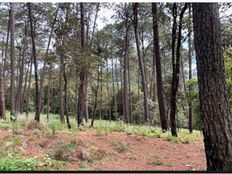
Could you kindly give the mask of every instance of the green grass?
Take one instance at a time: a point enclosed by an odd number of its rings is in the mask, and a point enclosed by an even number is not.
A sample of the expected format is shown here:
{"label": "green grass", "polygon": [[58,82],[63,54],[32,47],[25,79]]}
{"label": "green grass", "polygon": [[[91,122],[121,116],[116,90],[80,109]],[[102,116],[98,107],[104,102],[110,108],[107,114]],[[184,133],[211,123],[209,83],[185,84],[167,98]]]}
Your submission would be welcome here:
{"label": "green grass", "polygon": [[39,166],[38,163],[38,162],[35,158],[23,159],[19,157],[7,157],[3,158],[0,158],[0,171],[15,171],[19,170],[22,171],[26,171],[37,170]]}
{"label": "green grass", "polygon": [[[202,137],[202,133],[199,131],[195,131],[195,129],[191,135],[187,129],[178,129],[177,134],[178,132],[178,137],[172,137],[170,131],[163,133],[161,128],[157,127],[148,126],[132,125],[127,124],[120,120],[118,121],[95,120],[94,125],[94,129],[96,130],[97,136],[99,136],[110,133],[111,132],[124,132],[128,134],[129,135],[135,135],[148,137],[161,138],[170,142],[175,143],[179,143],[188,144],[195,140],[197,138]],[[48,124],[45,114],[41,114],[41,123],[43,126],[43,131],[47,132],[48,136],[52,138],[53,137],[59,132],[66,133],[74,135],[80,131],[77,127],[76,121],[75,117],[71,116],[70,119],[71,124],[72,128],[71,130],[68,129],[66,124],[63,124],[60,122],[59,115],[55,114],[50,114],[50,119]],[[17,122],[17,124],[20,128],[26,125],[31,121],[34,120],[34,113],[30,113],[28,119],[26,121],[19,118]],[[5,121],[3,120],[0,121],[0,126],[4,129],[11,129],[12,126],[8,119]],[[82,129],[82,131],[90,129],[89,127],[90,125],[90,121],[89,123],[85,125]]]}

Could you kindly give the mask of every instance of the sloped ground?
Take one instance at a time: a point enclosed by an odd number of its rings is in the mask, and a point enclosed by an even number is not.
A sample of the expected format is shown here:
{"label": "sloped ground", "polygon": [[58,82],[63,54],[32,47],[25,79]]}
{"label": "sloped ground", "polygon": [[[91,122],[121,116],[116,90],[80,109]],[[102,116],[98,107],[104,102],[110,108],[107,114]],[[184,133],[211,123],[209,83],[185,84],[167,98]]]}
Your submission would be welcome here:
{"label": "sloped ground", "polygon": [[[88,170],[167,170],[171,171],[176,170],[206,170],[206,165],[203,142],[201,137],[198,137],[189,143],[185,144],[180,142],[176,143],[170,142],[162,138],[138,136],[122,132],[100,132],[94,129],[88,129],[81,131],[72,130],[72,131],[65,130],[57,132],[55,135],[48,134],[45,130],[22,128],[17,135],[13,135],[12,131],[5,130],[0,127],[0,137],[1,147],[7,146],[6,145],[7,138],[14,136],[20,140],[16,145],[17,152],[24,157],[36,157],[40,162],[40,166],[39,170]],[[77,146],[72,152],[65,152],[64,154],[69,154],[70,156],[67,160],[64,165],[57,168],[50,164],[49,165],[45,162],[58,146],[62,142],[67,143],[76,142]],[[84,150],[90,158],[84,161],[80,157],[80,149],[84,149]]]}

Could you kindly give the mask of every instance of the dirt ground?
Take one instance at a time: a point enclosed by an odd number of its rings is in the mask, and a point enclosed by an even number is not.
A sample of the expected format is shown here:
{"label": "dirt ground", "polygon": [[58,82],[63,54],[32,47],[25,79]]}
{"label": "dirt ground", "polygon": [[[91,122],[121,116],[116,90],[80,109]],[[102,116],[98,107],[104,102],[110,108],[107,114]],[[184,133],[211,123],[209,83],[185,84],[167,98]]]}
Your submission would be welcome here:
{"label": "dirt ground", "polygon": [[[175,143],[167,141],[161,138],[146,137],[140,136],[130,135],[120,132],[100,133],[95,130],[90,130],[78,132],[58,132],[55,137],[50,137],[43,131],[27,130],[29,131],[20,131],[17,136],[24,141],[18,147],[23,154],[23,156],[32,157],[36,156],[40,159],[42,159],[53,150],[59,142],[70,142],[75,139],[77,143],[88,151],[91,156],[91,160],[85,164],[85,170],[160,170],[164,170],[168,171],[181,170],[206,170],[206,164],[204,150],[203,141],[199,138],[189,144]],[[83,170],[83,163],[81,160],[69,161],[63,170]],[[2,138],[12,133],[11,132],[0,129],[0,137]]]}

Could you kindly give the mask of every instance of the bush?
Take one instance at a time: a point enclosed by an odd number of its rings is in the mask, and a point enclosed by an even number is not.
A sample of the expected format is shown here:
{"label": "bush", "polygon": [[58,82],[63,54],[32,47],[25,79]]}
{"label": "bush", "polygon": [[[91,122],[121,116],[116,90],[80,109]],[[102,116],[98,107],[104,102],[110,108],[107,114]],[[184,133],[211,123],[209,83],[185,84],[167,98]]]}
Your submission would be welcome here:
{"label": "bush", "polygon": [[0,170],[3,171],[15,171],[20,170],[18,171],[23,170],[37,170],[38,168],[38,163],[36,159],[32,158],[26,159],[22,159],[18,157],[7,157],[5,158],[1,158],[0,161]]}

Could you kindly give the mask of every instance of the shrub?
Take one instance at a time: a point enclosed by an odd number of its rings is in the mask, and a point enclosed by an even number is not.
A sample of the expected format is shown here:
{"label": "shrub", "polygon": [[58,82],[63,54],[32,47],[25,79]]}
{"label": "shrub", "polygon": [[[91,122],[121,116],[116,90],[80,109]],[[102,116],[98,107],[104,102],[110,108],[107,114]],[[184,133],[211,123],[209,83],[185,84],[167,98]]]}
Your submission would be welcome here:
{"label": "shrub", "polygon": [[127,151],[131,151],[130,150],[126,144],[122,142],[118,141],[114,143],[116,151],[120,153],[123,153]]}

